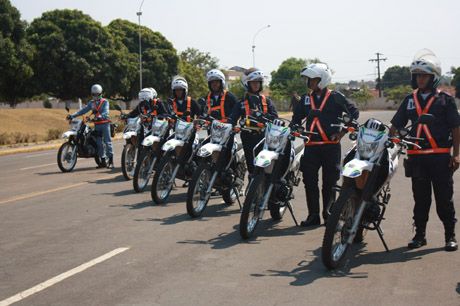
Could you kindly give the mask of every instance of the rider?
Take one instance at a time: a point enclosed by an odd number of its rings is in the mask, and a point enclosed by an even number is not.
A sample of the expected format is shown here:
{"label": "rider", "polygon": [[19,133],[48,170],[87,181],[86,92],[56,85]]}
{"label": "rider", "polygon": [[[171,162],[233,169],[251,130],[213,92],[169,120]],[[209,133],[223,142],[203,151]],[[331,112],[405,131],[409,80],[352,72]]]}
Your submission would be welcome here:
{"label": "rider", "polygon": [[234,106],[237,102],[237,98],[230,92],[225,89],[225,76],[220,70],[216,69],[211,69],[206,75],[208,86],[210,91],[207,96],[200,99],[199,102],[202,108],[204,114],[210,115],[214,118],[219,120],[223,122],[227,122],[232,112]]}
{"label": "rider", "polygon": [[201,109],[198,103],[189,96],[188,95],[188,84],[185,78],[180,76],[177,76],[172,79],[171,86],[173,96],[168,99],[167,111],[170,113],[173,113],[185,120],[190,122],[197,116],[201,115]]}
{"label": "rider", "polygon": [[111,136],[109,110],[109,101],[103,98],[102,95],[103,90],[101,85],[96,84],[91,87],[92,100],[90,100],[86,106],[73,114],[67,116],[67,120],[84,114],[92,110],[94,117],[95,131],[102,137],[97,137],[97,143],[98,155],[101,159],[101,163],[97,168],[105,167],[109,168],[113,167],[113,150]]}
{"label": "rider", "polygon": [[310,141],[306,144],[301,162],[301,167],[303,174],[303,180],[305,187],[308,211],[308,217],[300,224],[306,227],[320,224],[320,210],[318,180],[318,171],[322,166],[322,182],[323,216],[325,223],[328,215],[327,208],[332,198],[333,188],[336,184],[340,176],[341,148],[340,141],[346,131],[341,131],[330,125],[340,123],[338,119],[342,117],[343,113],[347,113],[354,119],[358,118],[359,112],[355,105],[346,99],[341,93],[327,88],[331,81],[331,72],[327,65],[322,63],[308,65],[302,69],[300,75],[306,79],[306,83],[311,92],[303,95],[294,109],[291,125],[301,125],[303,119],[307,118],[306,127],[309,131],[317,133],[310,136]]}
{"label": "rider", "polygon": [[418,124],[412,129],[409,135],[426,139],[417,143],[422,149],[414,148],[407,151],[408,157],[405,163],[406,173],[412,180],[412,188],[415,204],[413,212],[414,225],[416,230],[415,237],[408,243],[408,247],[412,249],[421,247],[427,243],[425,236],[431,202],[431,194],[433,189],[436,202],[436,211],[444,226],[445,234],[445,251],[454,251],[459,248],[455,237],[455,225],[456,221],[453,199],[453,173],[459,168],[460,160],[460,117],[453,97],[448,94],[437,89],[441,78],[441,65],[438,59],[430,50],[425,49],[417,53],[410,67],[414,92],[405,98],[392,120],[392,134],[405,127],[409,120],[414,125],[422,114],[433,114],[435,117],[433,122],[426,124]]}
{"label": "rider", "polygon": [[[123,118],[133,118],[137,117],[141,114],[146,115],[150,114],[153,117],[166,113],[166,110],[161,100],[156,96],[158,96],[156,90],[153,88],[145,88],[140,91],[138,95],[139,101],[139,105],[128,114],[123,116]],[[141,124],[141,128],[138,134],[139,140],[139,145],[141,144],[144,136],[144,126]],[[144,121],[151,120],[150,116],[141,119]]]}
{"label": "rider", "polygon": [[[263,89],[264,73],[260,70],[256,68],[251,68],[246,71],[242,81],[246,91],[242,100],[234,106],[231,117],[231,122],[235,125],[240,118],[245,118],[252,115],[257,111],[262,113],[266,116],[274,119],[278,117],[275,107],[270,98],[260,94]],[[241,133],[241,139],[245,155],[249,176],[252,177],[254,168],[253,164],[254,160],[253,150],[256,145],[264,138],[264,134],[260,131],[249,131],[243,130]]]}

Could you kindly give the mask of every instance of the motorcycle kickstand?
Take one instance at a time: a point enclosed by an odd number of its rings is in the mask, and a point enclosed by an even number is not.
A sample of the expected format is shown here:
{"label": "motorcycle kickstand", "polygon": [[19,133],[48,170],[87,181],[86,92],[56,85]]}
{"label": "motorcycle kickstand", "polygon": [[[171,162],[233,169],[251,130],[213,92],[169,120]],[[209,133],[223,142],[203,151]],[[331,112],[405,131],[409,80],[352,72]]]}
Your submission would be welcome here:
{"label": "motorcycle kickstand", "polygon": [[300,226],[299,225],[295,217],[293,212],[293,208],[290,202],[290,200],[287,204],[287,206],[294,221],[296,226]]}
{"label": "motorcycle kickstand", "polygon": [[373,223],[373,224],[375,227],[379,236],[379,237],[381,240],[383,244],[386,251],[386,252],[390,252],[390,251],[383,236],[383,232],[380,226],[378,225],[374,222]]}

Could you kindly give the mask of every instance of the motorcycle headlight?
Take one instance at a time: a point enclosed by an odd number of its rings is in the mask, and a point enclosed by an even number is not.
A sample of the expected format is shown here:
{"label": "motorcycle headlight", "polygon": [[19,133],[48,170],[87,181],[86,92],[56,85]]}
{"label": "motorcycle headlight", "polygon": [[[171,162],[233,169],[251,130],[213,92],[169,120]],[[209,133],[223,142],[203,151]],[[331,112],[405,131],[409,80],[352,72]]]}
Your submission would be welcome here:
{"label": "motorcycle headlight", "polygon": [[175,137],[176,139],[186,141],[190,136],[192,127],[192,123],[187,123],[180,121],[178,121],[176,125],[175,132]]}
{"label": "motorcycle headlight", "polygon": [[363,141],[359,141],[358,144],[358,152],[360,156],[361,157],[365,159],[370,159],[375,153],[378,148],[379,144],[379,142],[375,142],[367,143]]}
{"label": "motorcycle headlight", "polygon": [[279,145],[281,144],[280,142],[281,138],[279,135],[275,135],[270,134],[266,135],[265,142],[267,146],[271,149],[276,149],[281,146]]}
{"label": "motorcycle headlight", "polygon": [[168,125],[167,121],[164,121],[156,120],[152,126],[152,134],[155,136],[162,137],[166,131]]}

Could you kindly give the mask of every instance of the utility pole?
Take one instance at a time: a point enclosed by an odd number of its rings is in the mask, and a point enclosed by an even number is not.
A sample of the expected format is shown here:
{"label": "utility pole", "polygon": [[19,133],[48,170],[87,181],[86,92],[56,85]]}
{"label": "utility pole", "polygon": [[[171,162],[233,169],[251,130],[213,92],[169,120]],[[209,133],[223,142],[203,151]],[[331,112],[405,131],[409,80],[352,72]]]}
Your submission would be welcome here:
{"label": "utility pole", "polygon": [[379,92],[379,97],[382,97],[382,91],[383,87],[381,81],[380,63],[381,61],[385,61],[388,59],[379,57],[384,54],[377,52],[376,54],[376,58],[372,59],[369,59],[370,62],[377,62],[377,66],[378,74],[377,84]]}
{"label": "utility pole", "polygon": [[140,89],[141,91],[143,86],[142,83],[142,52],[141,33],[141,25],[142,7],[145,0],[142,0],[141,4],[137,13],[136,14],[138,17],[138,21],[139,29],[138,27],[139,33],[138,32],[139,44],[139,83]]}
{"label": "utility pole", "polygon": [[255,42],[256,38],[260,32],[271,27],[271,25],[267,25],[263,27],[258,30],[253,37],[252,51],[253,61],[253,67],[255,67],[255,49],[256,47]]}

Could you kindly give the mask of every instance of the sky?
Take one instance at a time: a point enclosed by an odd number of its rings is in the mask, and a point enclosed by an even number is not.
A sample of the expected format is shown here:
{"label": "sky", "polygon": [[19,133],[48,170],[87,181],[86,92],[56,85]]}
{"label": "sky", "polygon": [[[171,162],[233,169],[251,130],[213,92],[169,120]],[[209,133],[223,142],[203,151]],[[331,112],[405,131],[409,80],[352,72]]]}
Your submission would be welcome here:
{"label": "sky", "polygon": [[[378,52],[383,53],[388,60],[381,65],[382,72],[394,65],[409,65],[415,53],[422,48],[431,49],[441,60],[444,73],[450,71],[451,66],[460,67],[460,26],[458,22],[460,10],[460,0],[429,1],[425,0],[358,0],[354,1],[332,0],[313,1],[275,0],[238,0],[224,1],[196,0],[190,1],[170,0],[166,1],[144,0],[141,24],[161,33],[180,51],[193,47],[212,54],[219,59],[220,67],[227,68],[234,66],[252,67],[252,40],[258,30],[269,24],[271,27],[260,32],[255,41],[256,66],[268,74],[279,66],[288,57],[317,58],[327,63],[334,72],[333,82],[346,82],[350,80],[370,80],[376,78],[376,64],[368,61]],[[13,0],[12,4],[20,10],[22,18],[30,22],[48,10],[68,8],[80,10],[105,25],[118,18],[126,19],[137,23],[137,12],[143,0]]]}

